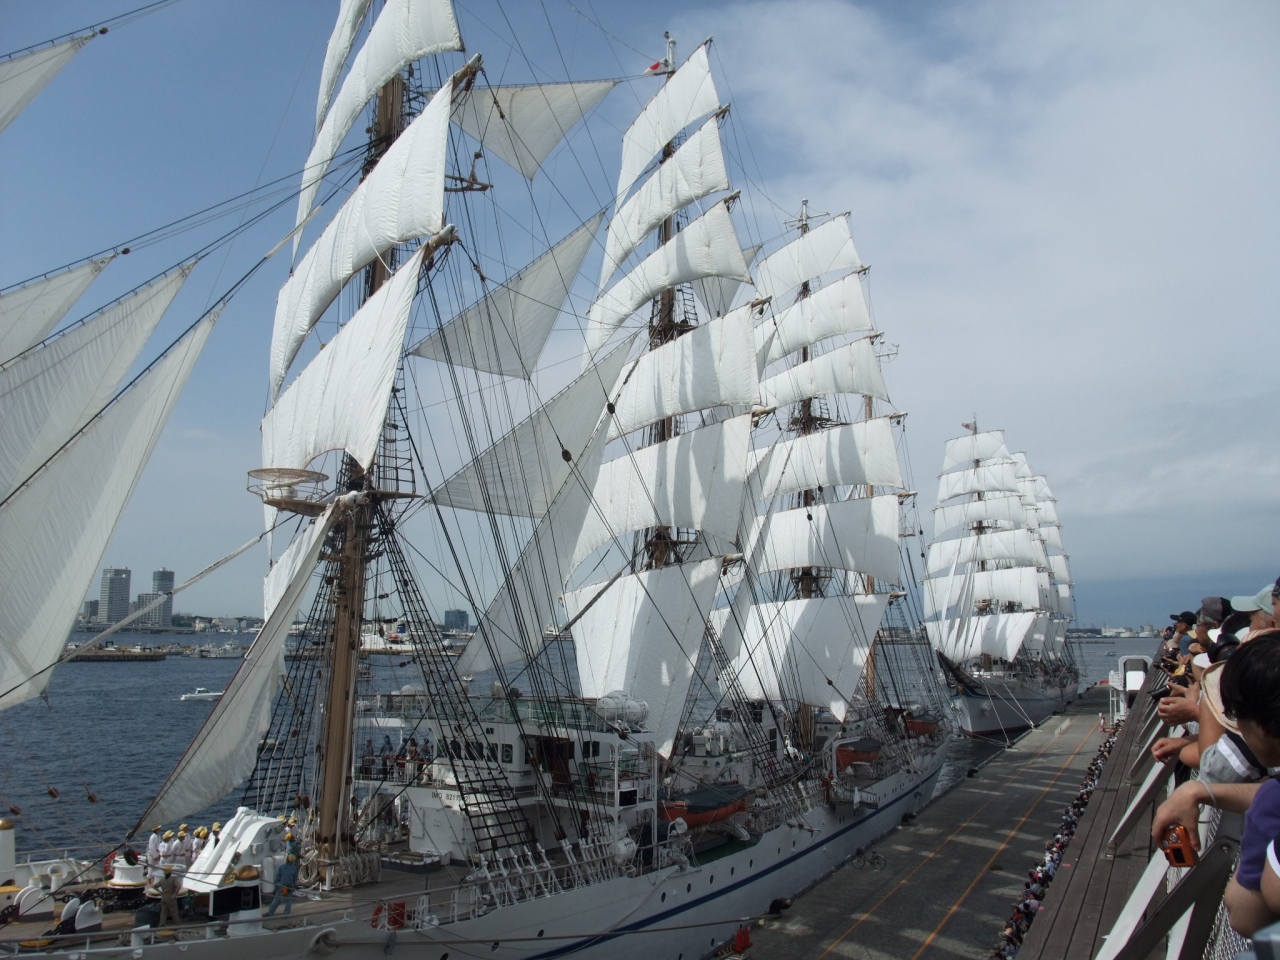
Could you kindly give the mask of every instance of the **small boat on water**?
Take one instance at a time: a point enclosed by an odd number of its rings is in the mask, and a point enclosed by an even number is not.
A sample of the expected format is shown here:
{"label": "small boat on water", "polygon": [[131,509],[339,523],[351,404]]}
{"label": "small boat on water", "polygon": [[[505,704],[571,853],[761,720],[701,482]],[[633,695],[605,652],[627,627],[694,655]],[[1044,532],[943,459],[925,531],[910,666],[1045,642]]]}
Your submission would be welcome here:
{"label": "small boat on water", "polygon": [[204,687],[197,687],[195,692],[183,694],[179,697],[181,701],[214,701],[219,699],[225,691],[212,692]]}

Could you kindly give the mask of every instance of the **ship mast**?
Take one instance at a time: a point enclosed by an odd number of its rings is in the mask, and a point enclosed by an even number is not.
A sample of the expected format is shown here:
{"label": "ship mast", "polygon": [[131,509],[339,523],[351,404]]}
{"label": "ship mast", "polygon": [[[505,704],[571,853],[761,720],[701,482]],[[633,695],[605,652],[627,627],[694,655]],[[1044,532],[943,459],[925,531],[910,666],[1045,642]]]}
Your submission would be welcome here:
{"label": "ship mast", "polygon": [[[368,553],[368,538],[374,519],[376,493],[372,491],[345,515],[343,544],[337,572],[335,617],[327,654],[329,679],[323,707],[323,721],[316,779],[319,793],[315,838],[322,862],[345,853],[354,842],[348,785],[351,767]],[[375,107],[369,154],[362,173],[367,177],[404,127],[404,79],[398,73],[379,90]],[[345,456],[340,485],[348,491],[365,490],[376,473],[372,466],[367,473],[351,456]],[[376,293],[394,271],[390,253],[377,259],[367,268],[365,299]]]}
{"label": "ship mast", "polygon": [[[800,401],[796,412],[791,419],[791,426],[799,437],[817,432],[825,418],[815,414],[813,398],[806,398]],[[822,595],[822,575],[818,567],[802,567],[793,576],[797,596],[801,598],[811,598]],[[800,215],[796,221],[801,237],[809,233],[808,199],[803,199]],[[800,506],[809,509],[816,503],[816,491],[806,488],[800,495]],[[805,280],[800,286],[797,296],[797,302],[811,296],[811,281]],[[800,363],[810,360],[810,348],[806,346],[801,351]]]}

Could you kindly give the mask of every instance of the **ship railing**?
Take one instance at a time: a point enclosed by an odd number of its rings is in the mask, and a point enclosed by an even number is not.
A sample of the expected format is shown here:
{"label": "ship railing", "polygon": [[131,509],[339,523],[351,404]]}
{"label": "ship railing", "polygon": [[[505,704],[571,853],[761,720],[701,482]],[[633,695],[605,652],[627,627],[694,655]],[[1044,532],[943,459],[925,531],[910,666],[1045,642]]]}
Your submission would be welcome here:
{"label": "ship railing", "polygon": [[802,780],[773,789],[771,798],[763,802],[758,801],[748,806],[748,829],[754,834],[762,834],[784,824],[798,825],[806,813],[822,802],[821,794],[810,781]]}
{"label": "ship railing", "polygon": [[606,882],[635,872],[634,858],[619,861],[608,841],[590,839],[579,842],[577,855],[569,845],[564,848],[565,862],[552,862],[541,845],[516,847],[499,856],[482,857],[465,882],[459,885],[430,890],[419,896],[411,908],[403,901],[390,900],[378,915],[382,924],[401,923],[419,929],[475,918],[505,906],[553,896],[567,889]]}

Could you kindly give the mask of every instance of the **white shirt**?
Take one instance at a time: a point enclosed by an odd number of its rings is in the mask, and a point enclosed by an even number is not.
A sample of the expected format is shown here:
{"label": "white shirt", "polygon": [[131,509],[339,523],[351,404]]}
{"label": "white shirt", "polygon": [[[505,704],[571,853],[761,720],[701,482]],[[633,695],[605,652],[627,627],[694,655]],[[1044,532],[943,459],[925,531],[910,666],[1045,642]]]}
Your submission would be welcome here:
{"label": "white shirt", "polygon": [[149,861],[154,863],[158,862],[160,854],[160,849],[163,843],[161,835],[153,832],[148,839],[147,850],[147,856]]}

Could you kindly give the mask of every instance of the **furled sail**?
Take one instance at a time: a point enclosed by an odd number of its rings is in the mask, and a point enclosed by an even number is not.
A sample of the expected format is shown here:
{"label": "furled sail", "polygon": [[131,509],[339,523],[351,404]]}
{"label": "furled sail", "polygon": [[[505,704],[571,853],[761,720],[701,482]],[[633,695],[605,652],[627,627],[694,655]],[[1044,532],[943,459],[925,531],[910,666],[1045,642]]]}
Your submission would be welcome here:
{"label": "furled sail", "polygon": [[587,449],[576,462],[502,585],[481,618],[475,633],[458,661],[458,670],[465,674],[493,668],[497,665],[522,664],[540,649],[542,631],[553,619],[556,596],[566,585],[572,572],[571,560],[576,542],[588,511],[592,509],[592,495],[605,447],[606,430],[602,418]]}
{"label": "furled sail", "polygon": [[445,84],[423,111],[384,154],[368,177],[357,187],[279,291],[270,354],[270,396],[274,400],[303,341],[345,284],[359,271],[398,243],[437,233],[443,226],[445,161],[451,84]]}
{"label": "furled sail", "polygon": [[711,74],[707,54],[707,43],[698,47],[685,63],[667,81],[649,102],[624,134],[617,197],[618,204],[652,159],[683,129],[699,119],[719,109],[720,104]]}
{"label": "furled sail", "polygon": [[592,441],[607,403],[616,393],[617,382],[626,360],[629,342],[618,346],[464,467],[457,471],[431,494],[436,503],[446,506],[508,515],[542,517]]}
{"label": "furled sail", "polygon": [[322,515],[310,523],[277,561],[264,581],[264,624],[217,703],[137,824],[177,820],[222,799],[254,770],[261,739],[269,728],[275,695],[285,671],[283,658],[286,640],[333,521],[335,508],[331,504]]}
{"label": "furled sail", "polygon": [[813,359],[798,364],[762,381],[760,387],[763,406],[775,408],[807,398],[836,393],[855,393],[887,400],[888,396],[871,338],[864,338],[838,347]]}
{"label": "furled sail", "polygon": [[865,661],[888,604],[887,594],[869,595],[841,595],[760,603],[750,611],[743,644],[734,667],[748,699],[778,699],[798,696],[805,703],[830,710],[843,723],[864,669]]}
{"label": "furled sail", "polygon": [[627,376],[617,401],[609,432],[610,440],[667,417],[725,404],[751,404],[759,401],[760,391],[750,314],[746,311],[735,312],[699,326],[692,331],[641,356]]}
{"label": "furled sail", "polygon": [[938,503],[956,496],[977,493],[1018,492],[1016,473],[1016,464],[1012,461],[993,460],[985,462],[978,466],[943,474],[939,478]]}
{"label": "furled sail", "polygon": [[263,467],[305,469],[315,457],[332,450],[344,450],[366,468],[371,464],[383,429],[390,393],[423,258],[421,247],[358,311],[290,385],[261,422]]}
{"label": "furled sail", "polygon": [[464,131],[483,145],[486,152],[494,154],[532,180],[551,152],[576,124],[616,86],[617,80],[490,87],[475,85],[454,112],[453,119]]}
{"label": "furled sail", "polygon": [[86,262],[0,295],[0,366],[46,338],[112,258],[108,257]]}
{"label": "furled sail", "polygon": [[418,356],[461,365],[499,375],[529,379],[605,215],[598,214],[530,264],[408,351]]}
{"label": "furled sail", "polygon": [[896,494],[845,500],[774,512],[758,568],[760,572],[807,567],[830,567],[867,574],[888,582],[898,582],[900,577],[899,532],[899,504]]}
{"label": "furled sail", "polygon": [[0,500],[13,491],[109,402],[194,266],[194,262],[175,269],[35,350],[28,351],[0,369],[0,407],[6,414],[0,421]]}
{"label": "furled sail", "polygon": [[756,328],[757,342],[763,364],[767,365],[789,354],[827,338],[845,334],[870,332],[873,328],[858,274],[851,274],[819,290],[766,320]]}
{"label": "furled sail", "polygon": [[[1019,604],[1025,609],[1041,609],[1048,589],[1048,574],[1033,567],[1016,567],[1014,568],[972,572],[969,576],[972,580],[971,598],[976,602],[1009,603]],[[944,613],[958,602],[964,585],[964,577],[944,577],[924,580],[924,604],[926,617]]]}
{"label": "furled sail", "polygon": [[934,513],[934,536],[939,537],[947,531],[958,527],[980,522],[990,524],[1011,524],[1022,525],[1026,523],[1026,509],[1019,496],[1007,494],[988,494],[982,499],[936,507]]}
{"label": "furled sail", "polygon": [[998,531],[946,540],[936,540],[930,547],[926,568],[926,575],[933,575],[948,569],[954,564],[965,564],[973,562],[1005,562],[1023,565],[1043,565],[1047,563],[1043,545],[1026,527],[1010,530]]}
{"label": "furled sail", "polygon": [[666,219],[696,200],[730,187],[720,141],[718,117],[711,117],[618,209],[609,224],[599,284],[601,290],[630,254]]}
{"label": "furled sail", "polygon": [[[701,278],[692,282],[692,287],[697,298],[712,317],[719,317],[727,314],[744,282],[735,277],[711,276]],[[762,246],[757,244],[742,250],[744,262],[749,270]]]}
{"label": "furled sail", "polygon": [[723,276],[747,280],[749,275],[731,219],[724,203],[717,203],[660,247],[597,299],[589,310],[586,342],[588,354],[596,353],[630,315],[666,288],[706,276]]}
{"label": "furled sail", "polygon": [[212,315],[199,323],[25,484],[0,503],[0,583],[6,585],[0,603],[0,692],[0,710],[10,707],[42,693],[50,679],[51,668],[61,654],[83,598],[93,580],[109,540],[217,317]]}
{"label": "furled sail", "polygon": [[777,300],[781,295],[805,282],[833,271],[846,272],[862,268],[850,233],[847,213],[836,217],[809,231],[759,262],[756,266],[756,287],[758,296],[770,296]]}
{"label": "furled sail", "polygon": [[595,508],[587,515],[571,564],[575,567],[612,538],[649,527],[662,526],[703,530],[730,542],[738,535],[751,425],[749,414],[711,425],[641,449],[603,464],[594,491]]}
{"label": "furled sail", "polygon": [[756,468],[756,488],[761,499],[808,489],[834,488],[841,485],[864,484],[901,489],[903,484],[895,443],[889,418],[882,417],[864,421],[840,425],[827,430],[801,436],[776,444],[778,454]]}
{"label": "furled sail", "polygon": [[721,562],[720,557],[705,560],[668,566],[621,577],[601,593],[601,583],[565,593],[563,602],[570,619],[582,615],[573,628],[574,646],[583,697],[596,698],[617,690],[649,705],[647,724],[659,753],[667,757],[671,753],[717,586]]}
{"label": "furled sail", "polygon": [[317,105],[315,130],[318,135],[323,125],[337,82],[368,8],[371,0],[341,0],[339,14],[327,45],[320,81]]}
{"label": "furled sail", "polygon": [[925,626],[931,645],[954,662],[963,662],[985,654],[997,659],[1012,660],[1037,621],[1038,615],[1033,611],[1001,613],[936,622],[927,622]]}
{"label": "furled sail", "polygon": [[[318,134],[305,164],[295,226],[301,225],[309,216],[320,184],[340,146],[364,107],[379,89],[410,62],[439,53],[463,48],[450,0],[388,0],[371,28],[364,44],[353,60]],[[294,241],[295,252],[301,234]]]}
{"label": "furled sail", "polygon": [[943,473],[958,467],[972,467],[974,462],[993,459],[1004,460],[1010,459],[1010,455],[1005,443],[1003,429],[972,434],[967,434],[947,441],[944,449]]}
{"label": "furled sail", "polygon": [[0,131],[4,130],[85,44],[97,34],[89,34],[67,40],[0,62]]}

